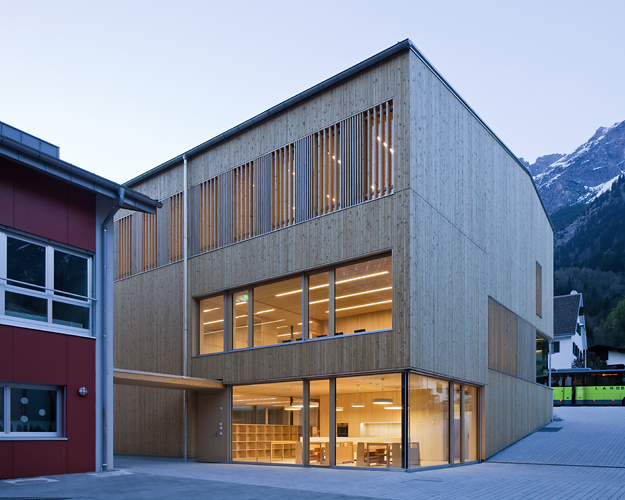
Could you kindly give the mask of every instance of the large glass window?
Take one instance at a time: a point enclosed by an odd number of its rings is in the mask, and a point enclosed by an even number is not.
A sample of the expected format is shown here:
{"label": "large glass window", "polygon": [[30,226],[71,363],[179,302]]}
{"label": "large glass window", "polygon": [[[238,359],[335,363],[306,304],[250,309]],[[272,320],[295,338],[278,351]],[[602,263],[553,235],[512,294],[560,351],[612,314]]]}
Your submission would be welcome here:
{"label": "large glass window", "polygon": [[13,384],[5,384],[0,390],[1,397],[0,402],[0,439],[26,435],[32,437],[55,437],[60,435],[59,422],[62,393],[60,389],[56,388],[18,386]]}
{"label": "large glass window", "polygon": [[34,242],[0,233],[0,315],[18,322],[23,320],[48,323],[77,332],[84,332],[90,330],[91,302],[89,297],[90,283],[90,258]]}
{"label": "large glass window", "polygon": [[262,384],[233,387],[232,426],[232,461],[287,463],[301,463],[302,455],[302,429],[303,385],[302,381]]}
{"label": "large glass window", "polygon": [[310,275],[308,279],[309,331],[309,338],[327,337],[329,330],[329,312],[328,308],[329,300],[329,271]]}
{"label": "large glass window", "polygon": [[[392,256],[387,256],[340,267],[333,270],[301,275],[233,293],[232,321],[233,349],[266,346],[331,336],[392,329]],[[306,306],[308,310],[308,324],[303,324],[302,310]],[[200,354],[219,351],[203,351],[200,345]],[[303,286],[307,286],[307,294],[303,293]],[[302,303],[307,295],[307,304]],[[203,320],[202,328],[208,322]]]}
{"label": "large glass window", "polygon": [[[327,380],[320,380],[310,381],[309,433],[309,464],[326,466],[331,464],[329,463],[330,421],[330,382]],[[338,407],[337,410],[337,415],[342,415],[343,408]]]}
{"label": "large glass window", "polygon": [[224,351],[224,321],[225,317],[224,308],[224,296],[220,295],[212,298],[201,300],[199,312],[200,316],[200,335],[198,341],[198,350],[199,354],[206,354]]}
{"label": "large glass window", "polygon": [[478,451],[478,414],[479,410],[478,395],[478,388],[464,385],[464,432],[465,436],[464,453],[464,461],[477,461],[479,456]]}
{"label": "large glass window", "polygon": [[402,382],[400,373],[379,375],[336,378],[336,466],[386,467],[402,468],[402,425],[403,405],[401,393]]}
{"label": "large glass window", "polygon": [[335,272],[335,328],[336,334],[345,334],[387,329],[392,328],[392,260],[390,256],[338,268]]}
{"label": "large glass window", "polygon": [[233,349],[245,348],[249,347],[249,329],[248,325],[249,305],[249,290],[233,294],[232,321]]}
{"label": "large glass window", "polygon": [[254,304],[253,316],[254,334],[253,340],[254,346],[261,346],[302,340],[302,281],[301,277],[285,280],[254,288],[253,296]]}
{"label": "large glass window", "polygon": [[440,465],[449,463],[449,382],[415,374],[410,374],[410,467],[424,467]]}

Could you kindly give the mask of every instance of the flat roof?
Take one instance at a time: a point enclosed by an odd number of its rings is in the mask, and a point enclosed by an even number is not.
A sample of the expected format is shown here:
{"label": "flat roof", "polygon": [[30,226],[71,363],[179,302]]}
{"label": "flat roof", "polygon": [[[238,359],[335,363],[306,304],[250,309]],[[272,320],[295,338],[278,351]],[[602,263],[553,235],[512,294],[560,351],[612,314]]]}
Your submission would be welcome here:
{"label": "flat roof", "polygon": [[124,202],[120,208],[150,213],[155,213],[156,209],[161,207],[162,203],[127,187],[83,169],[60,159],[58,147],[0,121],[0,156],[55,177],[82,188],[114,199],[118,198],[119,188],[124,188]]}
{"label": "flat roof", "polygon": [[553,231],[553,226],[530,172],[527,168],[518,158],[479,116],[447,81],[413,43],[410,39],[406,39],[385,50],[292,97],[209,140],[125,182],[123,186],[133,186],[173,166],[182,162],[185,156],[189,158],[217,145],[286,110],[368,69],[405,51],[412,51],[469,112],[487,131],[504,150],[510,155],[529,177],[537,194],[551,228]]}

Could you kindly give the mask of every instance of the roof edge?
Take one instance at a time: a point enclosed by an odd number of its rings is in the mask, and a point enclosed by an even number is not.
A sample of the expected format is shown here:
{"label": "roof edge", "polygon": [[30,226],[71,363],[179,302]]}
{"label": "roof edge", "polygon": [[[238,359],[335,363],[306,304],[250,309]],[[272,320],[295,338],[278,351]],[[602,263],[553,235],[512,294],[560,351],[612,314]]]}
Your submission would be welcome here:
{"label": "roof edge", "polygon": [[315,95],[389,58],[409,49],[413,44],[408,38],[359,63],[284,101],[232,128],[197,146],[125,182],[123,186],[131,186],[143,181],[162,171],[182,162],[184,154],[188,157],[198,154],[238,134]]}
{"label": "roof edge", "polygon": [[[49,175],[62,179],[69,183],[90,191],[104,195],[117,200],[119,189],[122,185],[28,146],[5,136],[0,136],[0,155],[23,164],[31,168],[44,172]],[[155,213],[156,209],[162,207],[162,203],[132,189],[125,187],[125,201],[122,208],[151,213]]]}
{"label": "roof edge", "polygon": [[125,182],[123,186],[133,186],[183,161],[183,156],[189,157],[200,153],[222,142],[317,94],[371,67],[404,51],[409,50],[415,54],[448,90],[452,93],[474,118],[478,121],[503,149],[507,152],[529,177],[540,202],[548,222],[553,232],[554,227],[531,174],[527,168],[451,85],[422,53],[411,40],[407,38],[369,58],[278,104],[211,139]]}

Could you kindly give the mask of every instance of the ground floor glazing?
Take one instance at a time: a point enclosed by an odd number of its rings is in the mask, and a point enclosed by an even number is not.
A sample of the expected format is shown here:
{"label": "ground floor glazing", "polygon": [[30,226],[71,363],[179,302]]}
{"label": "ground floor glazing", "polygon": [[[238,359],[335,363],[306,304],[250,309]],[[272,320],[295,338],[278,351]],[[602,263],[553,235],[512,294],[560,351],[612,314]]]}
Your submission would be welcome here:
{"label": "ground floor glazing", "polygon": [[341,377],[233,386],[232,393],[230,456],[232,461],[297,464],[319,466],[397,468],[418,468],[472,462],[480,459],[480,388],[469,384],[436,378],[412,372],[357,374]]}

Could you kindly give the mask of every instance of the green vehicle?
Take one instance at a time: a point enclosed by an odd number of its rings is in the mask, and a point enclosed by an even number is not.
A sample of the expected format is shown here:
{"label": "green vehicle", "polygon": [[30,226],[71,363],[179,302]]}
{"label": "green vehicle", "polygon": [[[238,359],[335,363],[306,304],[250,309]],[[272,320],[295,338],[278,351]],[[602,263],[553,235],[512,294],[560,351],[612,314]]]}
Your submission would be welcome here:
{"label": "green vehicle", "polygon": [[[596,370],[584,369],[560,369],[551,371],[551,386],[553,390],[554,406],[592,406],[625,405],[625,369]],[[548,375],[543,375],[537,378],[537,382],[544,385],[548,385]]]}

